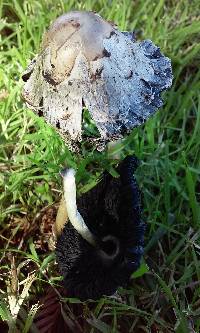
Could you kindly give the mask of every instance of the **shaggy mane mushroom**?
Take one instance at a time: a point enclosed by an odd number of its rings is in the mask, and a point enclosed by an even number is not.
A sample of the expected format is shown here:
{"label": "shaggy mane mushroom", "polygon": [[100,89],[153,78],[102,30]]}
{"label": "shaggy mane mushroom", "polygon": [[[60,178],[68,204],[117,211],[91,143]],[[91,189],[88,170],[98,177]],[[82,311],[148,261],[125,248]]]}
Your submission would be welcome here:
{"label": "shaggy mane mushroom", "polygon": [[40,53],[30,64],[23,76],[25,83],[22,95],[28,106],[41,116],[59,132],[70,148],[79,150],[79,143],[82,139],[83,113],[83,107],[87,109],[99,132],[99,137],[89,138],[99,151],[104,148],[107,142],[121,138],[133,128],[140,125],[156,111],[162,104],[160,93],[170,87],[172,83],[172,76],[171,63],[150,40],[136,42],[131,33],[121,32],[112,24],[106,21],[94,12],[72,11],[57,18],[44,35]]}
{"label": "shaggy mane mushroom", "polygon": [[[58,236],[56,247],[56,256],[59,268],[64,278],[64,285],[67,291],[69,297],[77,297],[84,301],[88,299],[97,299],[104,295],[113,295],[119,286],[126,286],[132,273],[138,269],[143,252],[145,225],[141,217],[141,209],[140,192],[134,174],[139,162],[135,156],[128,156],[119,164],[118,169],[120,176],[119,178],[114,178],[109,174],[104,172],[102,179],[97,185],[78,199],[76,204],[75,192],[70,198],[69,195],[70,187],[74,193],[75,185],[75,181],[73,173],[71,169],[63,173],[64,191],[69,221],[64,226],[63,230]],[[73,182],[72,186],[68,185]]]}
{"label": "shaggy mane mushroom", "polygon": [[[23,75],[24,85],[22,95],[29,107],[56,129],[66,142],[70,149],[79,150],[80,142],[83,138],[90,141],[98,150],[102,150],[108,142],[120,139],[135,127],[141,125],[162,105],[161,92],[169,88],[172,83],[172,74],[171,63],[150,40],[136,42],[132,33],[119,31],[114,25],[106,21],[96,13],[73,11],[61,16],[52,23],[43,38],[40,53],[32,61]],[[120,163],[118,169],[120,177],[116,179],[105,173],[99,184],[76,201],[76,195],[75,172],[71,169],[63,172],[64,200],[56,220],[55,231],[57,235],[56,256],[69,295],[78,297],[83,300],[90,298],[96,299],[104,295],[112,295],[116,290],[118,286],[125,286],[131,275],[139,266],[141,257],[143,253],[145,226],[141,218],[140,194],[136,180],[133,174],[137,167],[138,161],[134,156],[129,156]],[[83,130],[84,116],[83,109],[87,109],[92,120],[97,128],[99,135],[87,138]]]}

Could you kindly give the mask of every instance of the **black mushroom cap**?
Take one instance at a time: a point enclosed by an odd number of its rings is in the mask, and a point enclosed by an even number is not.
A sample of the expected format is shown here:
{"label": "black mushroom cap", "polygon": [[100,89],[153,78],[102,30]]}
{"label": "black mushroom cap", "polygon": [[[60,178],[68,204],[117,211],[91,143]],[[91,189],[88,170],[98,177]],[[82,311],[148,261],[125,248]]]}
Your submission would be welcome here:
{"label": "black mushroom cap", "polygon": [[60,271],[64,277],[64,285],[68,292],[69,297],[77,297],[82,300],[93,299],[97,299],[104,295],[111,295],[116,291],[119,286],[126,286],[132,273],[138,269],[143,251],[145,225],[141,219],[141,213],[140,192],[133,173],[138,164],[138,160],[134,157],[127,157],[119,167],[120,178],[113,178],[105,172],[100,183],[94,188],[80,197],[77,203],[78,209],[88,227],[95,237],[96,243],[96,248],[90,244],[79,235],[70,222],[67,223],[57,241],[56,250],[56,255]]}

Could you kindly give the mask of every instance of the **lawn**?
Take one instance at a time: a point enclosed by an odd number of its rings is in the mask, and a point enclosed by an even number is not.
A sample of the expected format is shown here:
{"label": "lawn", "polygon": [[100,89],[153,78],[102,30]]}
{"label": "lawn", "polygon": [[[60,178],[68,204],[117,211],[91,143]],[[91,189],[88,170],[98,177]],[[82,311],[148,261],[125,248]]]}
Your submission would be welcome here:
{"label": "lawn", "polygon": [[[0,318],[0,332],[58,332],[65,332],[58,324],[70,326],[72,332],[124,332],[181,333],[200,332],[200,126],[200,9],[198,0],[153,1],[148,0],[132,1],[128,0],[98,1],[30,0],[1,0],[0,5],[0,141],[0,229]],[[108,20],[114,21],[121,30],[134,30],[138,39],[151,39],[172,62],[174,79],[172,88],[164,95],[164,106],[145,124],[131,133],[122,152],[122,157],[134,152],[142,162],[137,171],[137,179],[143,195],[144,218],[147,225],[145,240],[145,255],[140,269],[132,278],[127,289],[120,288],[116,298],[103,298],[96,302],[81,303],[78,299],[70,299],[62,292],[61,280],[55,260],[51,228],[62,193],[62,187],[59,171],[65,165],[78,168],[77,178],[79,193],[85,192],[94,185],[102,171],[106,169],[114,176],[115,168],[104,155],[88,149],[83,142],[81,154],[75,155],[68,150],[56,132],[25,107],[21,97],[23,83],[21,76],[29,62],[39,50],[43,32],[56,17],[72,9],[95,10]],[[40,306],[41,299],[47,305],[44,311]]]}

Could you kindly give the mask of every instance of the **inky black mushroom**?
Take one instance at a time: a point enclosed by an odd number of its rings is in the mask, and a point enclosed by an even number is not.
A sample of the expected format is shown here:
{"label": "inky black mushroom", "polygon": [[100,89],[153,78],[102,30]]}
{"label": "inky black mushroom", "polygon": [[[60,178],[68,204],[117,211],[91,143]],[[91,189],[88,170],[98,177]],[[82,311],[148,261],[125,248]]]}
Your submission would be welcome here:
{"label": "inky black mushroom", "polygon": [[132,273],[138,269],[143,251],[145,225],[141,218],[141,211],[140,192],[135,178],[133,174],[138,164],[138,160],[134,157],[129,156],[119,165],[118,169],[120,176],[119,178],[113,178],[109,173],[104,173],[102,179],[97,186],[81,196],[77,201],[78,212],[76,206],[76,198],[74,203],[75,187],[75,180],[73,170],[68,170],[63,174],[65,198],[69,222],[65,224],[64,228],[58,238],[56,246],[56,255],[59,267],[64,279],[64,285],[68,291],[68,295],[72,297],[77,297],[82,300],[93,299],[97,299],[104,295],[113,295],[119,286],[126,286]]}

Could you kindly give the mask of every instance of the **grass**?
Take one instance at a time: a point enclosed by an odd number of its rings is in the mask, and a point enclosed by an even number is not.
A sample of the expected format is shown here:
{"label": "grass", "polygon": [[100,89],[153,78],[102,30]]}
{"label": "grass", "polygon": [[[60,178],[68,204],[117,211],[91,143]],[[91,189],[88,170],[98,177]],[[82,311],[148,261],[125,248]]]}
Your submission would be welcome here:
{"label": "grass", "polygon": [[[200,100],[199,96],[200,82],[200,18],[199,1],[151,1],[147,0],[135,1],[103,1],[63,1],[9,0],[0,2],[0,34],[0,144],[0,202],[1,206],[0,229],[1,268],[0,283],[0,315],[2,319],[1,332],[7,331],[7,324],[10,332],[38,332],[34,322],[34,318],[39,308],[38,301],[46,292],[47,286],[53,286],[55,292],[59,295],[59,284],[60,278],[56,269],[54,256],[47,245],[44,235],[44,223],[55,214],[54,209],[61,196],[61,184],[58,172],[63,165],[78,166],[79,192],[87,191],[95,182],[98,175],[105,169],[114,174],[114,169],[105,156],[86,149],[83,142],[81,157],[74,155],[68,151],[56,133],[24,106],[20,96],[22,85],[21,74],[38,50],[43,33],[51,21],[61,14],[74,8],[79,9],[95,10],[108,20],[114,20],[122,30],[135,30],[139,39],[152,39],[172,61],[174,77],[173,87],[164,96],[165,106],[143,126],[133,131],[127,139],[124,155],[133,151],[143,161],[136,175],[143,194],[144,215],[147,223],[145,258],[140,269],[130,282],[129,289],[119,289],[120,299],[103,298],[97,302],[81,304],[77,300],[61,298],[63,319],[75,327],[73,331],[92,332],[174,332],[179,333],[200,331],[200,140]],[[76,318],[77,306],[82,308],[82,315]]]}

